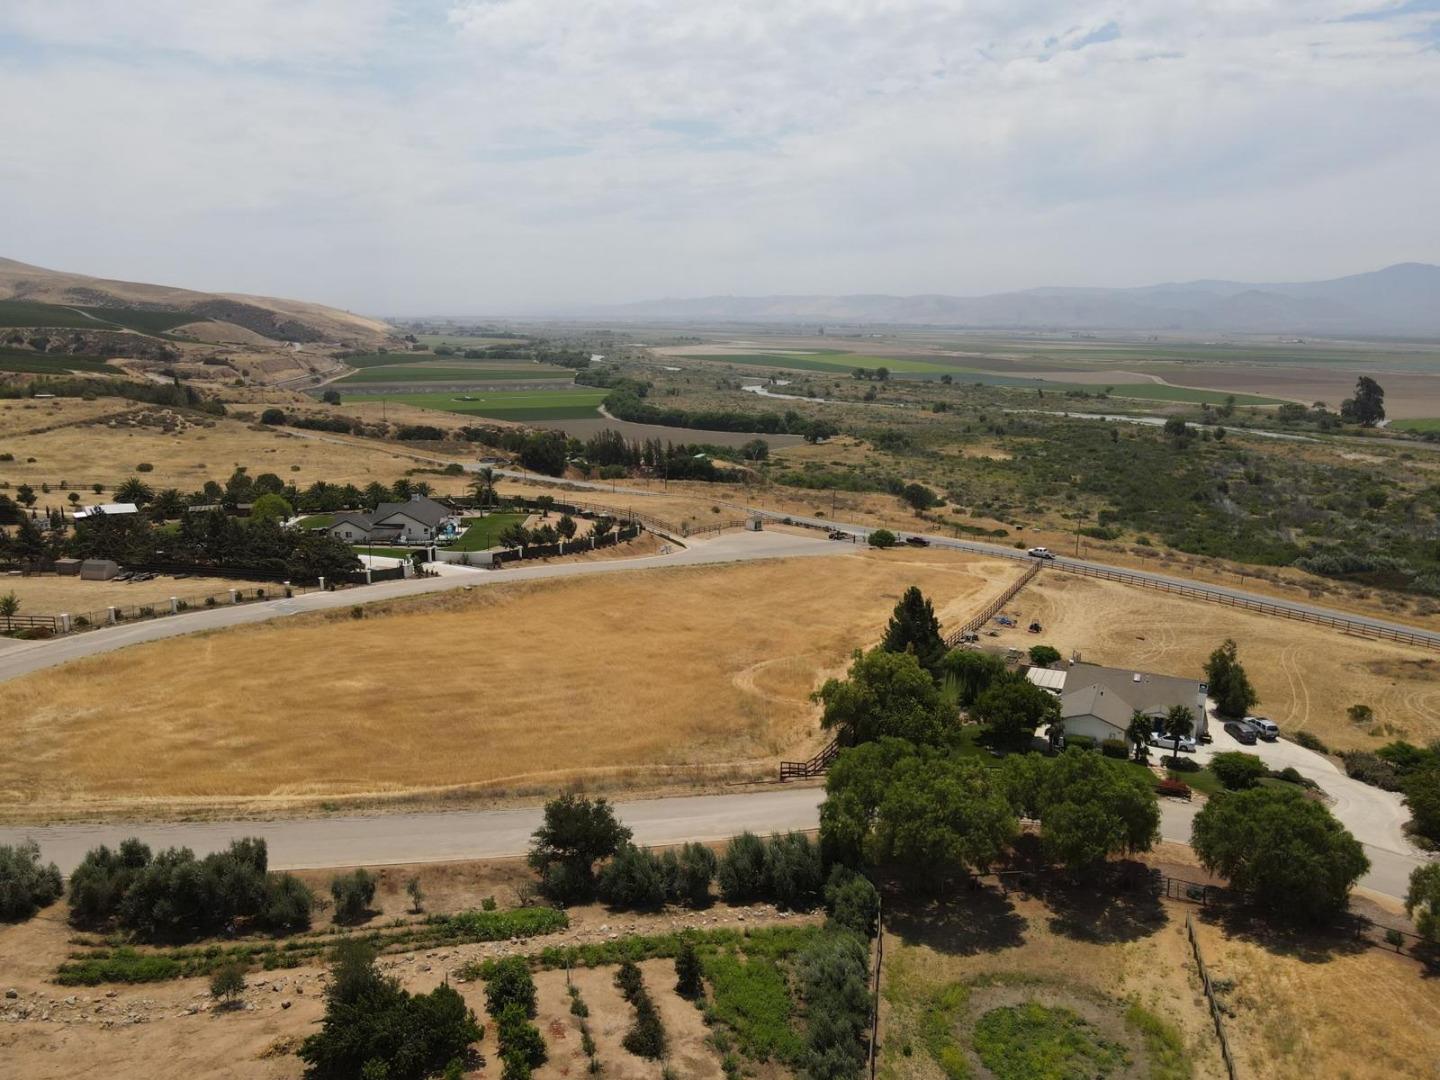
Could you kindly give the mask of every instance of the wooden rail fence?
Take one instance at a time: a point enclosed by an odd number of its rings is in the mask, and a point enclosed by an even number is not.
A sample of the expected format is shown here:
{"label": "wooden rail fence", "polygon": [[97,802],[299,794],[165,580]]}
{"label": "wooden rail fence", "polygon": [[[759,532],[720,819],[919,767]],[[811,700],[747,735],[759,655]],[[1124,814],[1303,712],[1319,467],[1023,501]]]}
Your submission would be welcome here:
{"label": "wooden rail fence", "polygon": [[1114,581],[1191,598],[1327,627],[1362,636],[1393,641],[1440,650],[1440,637],[1420,631],[1411,632],[1338,616],[1326,615],[1282,604],[1236,596],[1206,588],[1161,581],[1127,572],[1065,562],[1057,562],[1052,566],[1055,570],[1080,576]]}
{"label": "wooden rail fence", "polygon": [[1036,560],[1026,569],[1024,573],[978,613],[944,638],[945,644],[952,647],[959,643],[965,635],[976,632],[998,613],[1027,585],[1039,574],[1042,564]]}
{"label": "wooden rail fence", "polygon": [[1226,1036],[1221,1010],[1216,999],[1207,967],[1204,960],[1196,932],[1192,915],[1187,912],[1186,919],[1186,928],[1204,990],[1224,1061],[1230,1080],[1238,1080],[1238,1071]]}
{"label": "wooden rail fence", "polygon": [[824,775],[841,750],[837,739],[833,739],[808,761],[782,761],[780,765],[780,779],[783,781]]}

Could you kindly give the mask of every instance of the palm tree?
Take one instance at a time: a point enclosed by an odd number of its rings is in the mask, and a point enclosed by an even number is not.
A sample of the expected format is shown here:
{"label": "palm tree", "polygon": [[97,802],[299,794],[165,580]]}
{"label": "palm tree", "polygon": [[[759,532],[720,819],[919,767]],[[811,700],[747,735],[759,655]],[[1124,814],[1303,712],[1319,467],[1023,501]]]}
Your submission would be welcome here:
{"label": "palm tree", "polygon": [[140,507],[153,499],[153,490],[137,477],[132,477],[121,484],[115,491],[115,497],[117,502],[133,504]]}
{"label": "palm tree", "polygon": [[468,486],[473,493],[478,507],[484,508],[494,504],[496,499],[495,482],[496,477],[495,470],[487,465],[478,469],[474,478]]}
{"label": "palm tree", "polygon": [[1164,721],[1164,731],[1166,735],[1174,740],[1173,757],[1178,757],[1179,742],[1182,737],[1190,736],[1194,729],[1194,722],[1193,715],[1189,707],[1182,705],[1175,705],[1170,708],[1166,714]]}
{"label": "palm tree", "polygon": [[1132,753],[1137,761],[1142,760],[1153,727],[1151,718],[1136,709],[1133,713],[1126,730],[1126,736],[1132,748]]}

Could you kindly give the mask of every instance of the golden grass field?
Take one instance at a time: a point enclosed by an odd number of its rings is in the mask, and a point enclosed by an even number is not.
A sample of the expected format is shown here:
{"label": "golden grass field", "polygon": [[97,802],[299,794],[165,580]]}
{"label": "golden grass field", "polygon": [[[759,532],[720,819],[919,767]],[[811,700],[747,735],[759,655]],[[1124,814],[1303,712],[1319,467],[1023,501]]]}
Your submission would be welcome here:
{"label": "golden grass field", "polygon": [[20,615],[76,614],[99,611],[109,606],[167,605],[170,597],[193,602],[209,596],[225,597],[231,587],[254,588],[253,583],[216,578],[198,577],[182,578],[158,577],[148,582],[86,581],[74,576],[43,575],[23,576],[16,574],[0,574],[0,596],[13,591],[21,602]]}
{"label": "golden grass field", "polygon": [[[1235,638],[1244,665],[1261,699],[1256,711],[1273,719],[1285,733],[1309,730],[1334,748],[1368,748],[1396,737],[1423,744],[1440,737],[1440,656],[1435,651],[1349,635],[1330,629],[1110,582],[1045,571],[1005,609],[1020,625],[993,638],[984,635],[981,642],[1026,648],[1040,640],[1053,645],[1067,657],[1077,649],[1087,661],[1202,679],[1202,666],[1209,653],[1227,637]],[[1370,704],[1375,714],[1375,723],[1359,727],[1346,716],[1348,706]],[[1045,629],[1038,638],[1022,629],[1037,619]]]}
{"label": "golden grass field", "polygon": [[[386,444],[358,440],[330,441],[252,425],[241,420],[182,414],[194,424],[172,434],[153,426],[134,426],[124,419],[136,413],[167,412],[114,399],[86,402],[74,398],[38,402],[0,401],[0,451],[14,454],[14,461],[0,462],[0,479],[11,484],[50,485],[53,491],[40,495],[39,506],[68,506],[61,483],[81,492],[83,503],[97,500],[90,486],[99,482],[107,493],[136,473],[140,462],[155,467],[142,477],[150,486],[197,490],[208,480],[225,481],[237,466],[246,467],[252,475],[270,472],[303,488],[319,479],[336,484],[390,483],[418,465],[413,458]],[[427,477],[437,489],[460,491],[464,484],[438,477]]]}
{"label": "golden grass field", "polygon": [[1197,921],[1203,953],[1213,979],[1232,979],[1235,987],[1220,996],[1232,1014],[1225,1021],[1242,1076],[1297,1080],[1323,1077],[1338,1080],[1417,1080],[1434,1077],[1440,1060],[1440,985],[1415,961],[1377,948],[1333,952],[1318,959],[1271,948]]}
{"label": "golden grass field", "polygon": [[657,785],[675,777],[769,774],[777,757],[806,753],[816,740],[815,707],[807,698],[823,676],[843,668],[852,650],[877,640],[902,590],[913,582],[934,598],[943,622],[970,614],[1017,573],[1015,565],[932,551],[859,552],[827,558],[660,570],[542,583],[515,583],[378,606],[358,621],[348,611],[144,645],[0,684],[0,812],[34,815],[171,804],[238,807],[453,789],[502,793],[551,789],[568,780]]}

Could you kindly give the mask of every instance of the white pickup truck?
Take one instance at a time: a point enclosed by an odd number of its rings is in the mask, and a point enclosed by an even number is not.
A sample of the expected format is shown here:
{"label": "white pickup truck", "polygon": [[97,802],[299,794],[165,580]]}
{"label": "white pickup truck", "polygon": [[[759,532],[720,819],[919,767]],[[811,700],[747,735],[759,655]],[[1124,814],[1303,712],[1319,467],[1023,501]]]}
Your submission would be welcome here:
{"label": "white pickup truck", "polygon": [[1056,557],[1047,547],[1033,547],[1028,549],[1027,554],[1031,557],[1046,560],[1052,560]]}

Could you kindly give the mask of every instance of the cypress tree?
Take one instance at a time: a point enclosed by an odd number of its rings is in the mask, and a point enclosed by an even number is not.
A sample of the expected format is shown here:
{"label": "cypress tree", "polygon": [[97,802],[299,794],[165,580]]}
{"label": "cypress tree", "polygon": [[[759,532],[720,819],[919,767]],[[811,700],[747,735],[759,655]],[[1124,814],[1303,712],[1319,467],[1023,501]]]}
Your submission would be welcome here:
{"label": "cypress tree", "polygon": [[882,645],[886,651],[900,653],[912,651],[922,667],[934,675],[947,650],[941,635],[938,621],[931,603],[916,586],[910,586],[897,604],[888,625]]}

